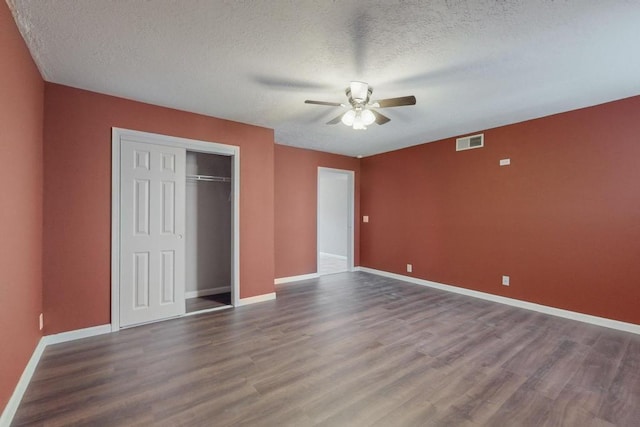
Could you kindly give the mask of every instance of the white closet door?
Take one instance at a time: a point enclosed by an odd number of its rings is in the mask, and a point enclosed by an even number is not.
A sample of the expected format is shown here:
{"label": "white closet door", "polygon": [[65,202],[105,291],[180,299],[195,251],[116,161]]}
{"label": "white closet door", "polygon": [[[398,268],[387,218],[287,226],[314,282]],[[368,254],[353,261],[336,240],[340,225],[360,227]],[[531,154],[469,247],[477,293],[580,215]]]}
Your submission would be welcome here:
{"label": "white closet door", "polygon": [[186,149],[123,140],[121,144],[121,202],[120,301],[120,326],[128,326],[185,314],[184,292],[185,284],[185,245],[183,237],[185,230],[185,177]]}

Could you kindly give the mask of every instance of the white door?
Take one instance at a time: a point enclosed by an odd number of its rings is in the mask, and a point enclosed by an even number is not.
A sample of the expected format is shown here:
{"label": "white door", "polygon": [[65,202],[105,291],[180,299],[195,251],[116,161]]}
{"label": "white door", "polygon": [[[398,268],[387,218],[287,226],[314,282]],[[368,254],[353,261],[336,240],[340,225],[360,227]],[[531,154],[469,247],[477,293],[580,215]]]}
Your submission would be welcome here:
{"label": "white door", "polygon": [[184,292],[185,280],[185,245],[183,237],[185,230],[185,175],[186,149],[121,140],[121,173],[120,204],[121,208],[120,265],[120,326],[129,326],[185,314]]}

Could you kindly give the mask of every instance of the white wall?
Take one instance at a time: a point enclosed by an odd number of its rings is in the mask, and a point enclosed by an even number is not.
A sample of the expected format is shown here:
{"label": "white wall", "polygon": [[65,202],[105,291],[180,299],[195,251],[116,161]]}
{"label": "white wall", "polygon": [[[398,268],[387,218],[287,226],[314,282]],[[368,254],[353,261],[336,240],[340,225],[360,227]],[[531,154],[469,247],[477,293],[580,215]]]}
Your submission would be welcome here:
{"label": "white wall", "polygon": [[327,253],[346,257],[348,249],[348,179],[347,175],[330,171],[320,170],[318,181],[318,246],[319,252]]}
{"label": "white wall", "polygon": [[[231,203],[230,198],[231,184],[218,182],[194,182],[187,180],[186,191],[186,293],[221,287],[231,287]],[[231,177],[231,157],[201,153],[187,152],[186,174],[209,175]]]}

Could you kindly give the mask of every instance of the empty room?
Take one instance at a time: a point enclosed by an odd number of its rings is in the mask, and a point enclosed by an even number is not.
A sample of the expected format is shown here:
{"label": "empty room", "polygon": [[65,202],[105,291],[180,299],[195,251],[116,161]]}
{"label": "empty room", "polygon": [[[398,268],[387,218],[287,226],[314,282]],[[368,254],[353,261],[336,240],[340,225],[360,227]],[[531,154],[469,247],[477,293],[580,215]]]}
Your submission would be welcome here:
{"label": "empty room", "polygon": [[0,195],[0,426],[30,426],[635,426],[640,425],[640,60],[640,3],[634,0],[431,1],[9,0],[0,1]]}

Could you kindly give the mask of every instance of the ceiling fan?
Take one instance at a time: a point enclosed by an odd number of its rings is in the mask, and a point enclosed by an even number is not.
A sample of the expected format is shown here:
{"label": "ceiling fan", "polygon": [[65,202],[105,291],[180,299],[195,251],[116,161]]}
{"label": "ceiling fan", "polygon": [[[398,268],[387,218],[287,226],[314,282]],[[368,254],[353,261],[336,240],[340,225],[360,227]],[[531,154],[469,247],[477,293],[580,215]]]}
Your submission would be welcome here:
{"label": "ceiling fan", "polygon": [[371,102],[372,89],[366,82],[352,81],[345,92],[349,102],[348,104],[343,103],[307,100],[304,103],[319,105],[348,108],[351,109],[326,123],[332,125],[340,122],[357,130],[364,130],[369,125],[376,123],[380,125],[387,123],[390,119],[373,108],[384,108],[411,105],[416,105],[416,100],[415,96],[408,96],[384,99]]}

